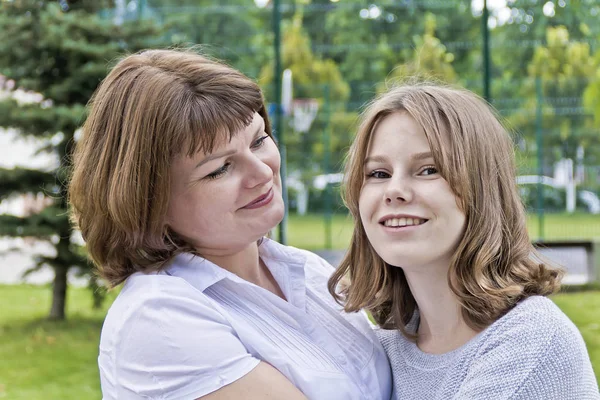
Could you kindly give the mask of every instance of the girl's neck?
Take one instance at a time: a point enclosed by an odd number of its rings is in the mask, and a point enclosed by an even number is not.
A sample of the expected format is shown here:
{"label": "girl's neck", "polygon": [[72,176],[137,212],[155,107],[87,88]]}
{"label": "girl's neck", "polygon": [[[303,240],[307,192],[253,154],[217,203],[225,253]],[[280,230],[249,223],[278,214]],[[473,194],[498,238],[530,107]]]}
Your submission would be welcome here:
{"label": "girl's neck", "polygon": [[462,308],[457,298],[448,286],[447,277],[447,268],[439,268],[431,269],[427,268],[416,271],[405,271],[405,275],[418,307],[420,319],[417,331],[417,345],[424,353],[441,354],[457,349],[476,336],[478,332],[469,327],[462,316]]}

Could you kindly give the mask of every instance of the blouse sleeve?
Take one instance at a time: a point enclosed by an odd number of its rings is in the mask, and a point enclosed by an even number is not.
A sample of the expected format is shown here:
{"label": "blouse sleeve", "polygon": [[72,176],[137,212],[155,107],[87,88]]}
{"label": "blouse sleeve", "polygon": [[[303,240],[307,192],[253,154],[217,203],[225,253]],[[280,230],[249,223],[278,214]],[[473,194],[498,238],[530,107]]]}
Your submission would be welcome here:
{"label": "blouse sleeve", "polygon": [[250,355],[226,319],[215,308],[208,299],[193,290],[172,290],[152,290],[152,295],[147,295],[134,306],[132,312],[123,319],[121,332],[117,335],[114,361],[119,399],[197,399],[237,380],[252,370],[261,361]]}
{"label": "blouse sleeve", "polygon": [[475,361],[468,370],[467,375],[454,399],[506,399],[515,400],[558,399],[565,400],[588,399],[592,400],[599,399],[598,389],[584,341],[574,324],[564,315],[549,315],[543,312],[524,314],[504,325],[502,330],[479,351]]}

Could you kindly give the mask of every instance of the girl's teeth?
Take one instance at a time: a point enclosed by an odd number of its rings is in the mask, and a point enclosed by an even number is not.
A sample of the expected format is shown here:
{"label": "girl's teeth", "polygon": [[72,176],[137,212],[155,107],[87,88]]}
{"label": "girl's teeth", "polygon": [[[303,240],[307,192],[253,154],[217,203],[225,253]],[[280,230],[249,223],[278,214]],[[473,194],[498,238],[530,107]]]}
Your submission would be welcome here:
{"label": "girl's teeth", "polygon": [[407,218],[404,217],[400,218],[394,218],[387,220],[384,222],[384,226],[389,227],[401,227],[418,225],[423,224],[424,220],[417,218]]}

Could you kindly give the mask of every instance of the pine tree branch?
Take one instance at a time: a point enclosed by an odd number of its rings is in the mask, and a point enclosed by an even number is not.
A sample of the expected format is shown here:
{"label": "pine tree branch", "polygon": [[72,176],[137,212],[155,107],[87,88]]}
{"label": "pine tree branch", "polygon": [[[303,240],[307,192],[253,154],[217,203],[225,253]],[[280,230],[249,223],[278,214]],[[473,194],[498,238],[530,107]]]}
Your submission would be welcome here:
{"label": "pine tree branch", "polygon": [[34,237],[46,240],[50,239],[53,235],[57,235],[65,225],[68,227],[69,221],[66,210],[55,206],[48,206],[39,213],[24,217],[20,217],[7,214],[0,214],[0,236],[19,237]]}
{"label": "pine tree branch", "polygon": [[18,167],[11,169],[0,168],[0,200],[8,198],[17,194],[30,193],[34,194],[42,192],[48,195],[52,195],[58,192],[57,186],[58,184],[55,173],[38,170],[27,169]]}
{"label": "pine tree branch", "polygon": [[[67,216],[65,186],[74,144],[73,135],[86,119],[86,105],[97,86],[106,75],[112,63],[125,53],[135,52],[143,48],[168,46],[171,37],[157,21],[137,20],[115,25],[111,18],[101,17],[99,9],[114,2],[107,0],[81,1],[71,8],[72,2],[62,2],[63,10],[57,1],[39,0],[0,1],[0,31],[8,40],[0,40],[0,75],[4,77],[5,89],[13,88],[41,95],[42,101],[21,105],[10,96],[0,98],[0,127],[13,127],[18,135],[52,139],[40,144],[38,151],[52,152],[59,158],[60,167],[54,171],[34,171],[21,168],[0,170],[0,199],[19,193],[33,193],[42,192],[52,197],[52,204],[36,214],[23,217],[0,215],[0,236],[27,236],[49,241],[57,252],[53,256],[41,255],[36,258],[37,266],[48,265],[54,269],[53,298],[50,317],[64,319],[67,273],[71,267],[77,266],[82,274],[86,274],[91,265],[77,240],[72,240],[72,230]],[[99,287],[98,282],[94,280],[89,282],[92,289]],[[96,289],[95,304],[100,299]]]}
{"label": "pine tree branch", "polygon": [[59,132],[71,135],[82,124],[85,119],[86,112],[85,105],[77,104],[70,106],[48,106],[42,103],[23,104],[19,105],[14,99],[10,98],[0,102],[0,126],[10,128],[16,128],[24,135],[28,136],[43,137],[47,137]]}

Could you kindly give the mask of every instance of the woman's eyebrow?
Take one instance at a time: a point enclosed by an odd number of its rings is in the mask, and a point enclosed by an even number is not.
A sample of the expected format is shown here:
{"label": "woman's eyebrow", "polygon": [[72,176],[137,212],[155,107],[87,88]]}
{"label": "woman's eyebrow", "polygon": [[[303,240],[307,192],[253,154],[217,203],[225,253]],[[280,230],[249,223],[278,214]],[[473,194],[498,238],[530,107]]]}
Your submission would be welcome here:
{"label": "woman's eyebrow", "polygon": [[208,162],[213,160],[234,154],[236,151],[234,148],[233,150],[229,150],[218,153],[215,153],[208,156],[199,162],[194,168],[196,169]]}
{"label": "woman's eyebrow", "polygon": [[262,132],[265,128],[265,124],[264,119],[259,125],[257,129],[254,134],[254,136],[256,136]]}
{"label": "woman's eyebrow", "polygon": [[[233,155],[236,151],[237,150],[228,150],[219,153],[215,153],[208,156],[199,162],[194,168],[198,168],[204,164],[215,159],[221,158],[227,156]],[[257,136],[260,132],[264,130],[265,127],[264,120],[258,127],[254,133],[254,136]]]}

